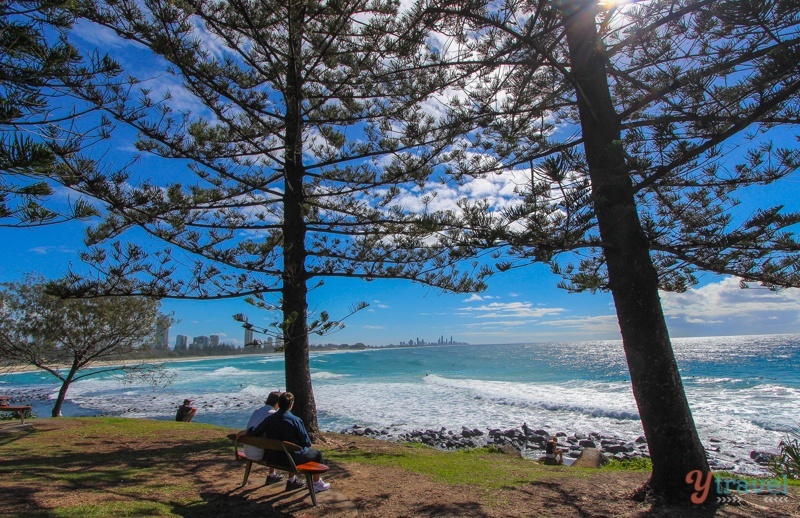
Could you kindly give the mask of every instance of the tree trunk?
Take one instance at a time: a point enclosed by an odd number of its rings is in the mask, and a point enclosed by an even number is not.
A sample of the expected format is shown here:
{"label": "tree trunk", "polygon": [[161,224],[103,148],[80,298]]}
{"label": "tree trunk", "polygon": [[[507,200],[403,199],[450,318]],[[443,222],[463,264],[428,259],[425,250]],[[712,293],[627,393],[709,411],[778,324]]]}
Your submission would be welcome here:
{"label": "tree trunk", "polygon": [[62,413],[61,413],[66,394],[73,379],[79,368],[78,363],[74,362],[73,363],[68,374],[64,379],[53,408],[51,414],[52,417],[61,417]]}
{"label": "tree trunk", "polygon": [[282,302],[284,330],[286,389],[295,395],[294,413],[302,419],[313,441],[319,431],[309,363],[309,344],[307,314],[308,275],[305,267],[306,255],[306,232],[303,153],[302,84],[300,57],[302,46],[303,13],[300,2],[289,2],[289,34],[291,49],[287,69],[285,158],[284,174],[285,178],[283,239],[283,253],[284,263],[282,293]]}
{"label": "tree trunk", "polygon": [[[640,223],[632,183],[622,147],[619,120],[612,103],[601,45],[595,28],[596,0],[562,3],[573,78],[577,96],[582,133],[602,245],[607,264],[609,284],[616,308],[633,389],[653,464],[653,472],[648,484],[650,490],[670,501],[687,501],[695,489],[686,482],[687,474],[699,469],[705,481],[709,467],[693,421],[671,345],[659,298],[657,273],[650,257],[649,244]],[[573,5],[578,8],[570,12],[566,5]]]}

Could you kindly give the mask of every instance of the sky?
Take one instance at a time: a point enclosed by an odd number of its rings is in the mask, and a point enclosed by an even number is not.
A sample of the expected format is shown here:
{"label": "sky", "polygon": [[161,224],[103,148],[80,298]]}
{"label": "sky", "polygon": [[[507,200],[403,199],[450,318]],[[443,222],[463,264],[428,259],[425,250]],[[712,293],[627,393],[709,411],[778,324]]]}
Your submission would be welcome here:
{"label": "sky", "polygon": [[[334,320],[348,315],[352,306],[365,301],[369,306],[345,320],[346,328],[327,336],[312,336],[311,343],[362,343],[379,346],[419,339],[435,342],[440,337],[473,344],[570,341],[620,339],[619,328],[610,294],[571,294],[555,287],[560,279],[539,264],[493,275],[485,293],[453,294],[401,280],[362,281],[355,279],[331,279],[309,295],[310,314],[327,311]],[[681,294],[661,292],[662,304],[672,337],[786,333],[800,332],[800,289],[791,289],[775,292],[757,287],[741,289],[737,278],[703,275],[700,284]],[[79,253],[84,250],[83,235],[90,222],[73,222],[59,225],[26,229],[0,228],[0,282],[20,280],[26,273],[39,273],[50,279],[62,276],[71,265],[80,268]],[[220,301],[195,301],[163,300],[162,309],[177,320],[170,330],[170,345],[174,345],[176,336],[219,335],[222,341],[243,345],[245,332],[231,316],[243,312],[255,326],[267,326],[277,317],[237,299]],[[179,108],[193,108],[192,100],[167,76],[153,74],[148,67],[153,63],[141,59],[141,50],[122,43],[107,31],[83,23],[75,33],[87,42],[110,50],[138,77],[156,77],[155,88],[169,88]],[[449,208],[459,197],[489,198],[496,207],[517,196],[512,190],[524,180],[518,176],[507,174],[467,182],[464,186],[441,188],[432,208]],[[753,212],[759,206],[785,204],[788,209],[800,210],[800,183],[796,175],[776,186],[753,188],[741,194],[740,212]],[[109,143],[105,159],[124,163],[134,155],[130,135],[122,133]],[[143,176],[164,167],[145,155],[135,165],[137,173]],[[75,197],[62,188],[56,192],[59,202]],[[404,203],[411,208],[417,200],[408,192]]]}
{"label": "sky", "polygon": [[[419,339],[435,342],[441,336],[472,344],[550,342],[620,339],[619,330],[611,296],[605,293],[571,294],[555,287],[559,279],[543,266],[539,265],[497,274],[490,278],[487,291],[475,294],[447,294],[435,289],[399,280],[362,281],[355,279],[334,279],[309,294],[310,312],[328,311],[333,319],[344,317],[352,306],[362,301],[370,305],[344,321],[346,328],[327,336],[312,335],[311,343],[364,343],[375,347]],[[742,290],[736,278],[709,275],[702,278],[701,284],[681,294],[661,292],[661,298],[671,337],[793,333],[800,332],[800,290],[792,289],[775,292],[755,286]],[[0,229],[0,238],[5,245],[0,250],[0,282],[19,281],[26,273],[37,272],[51,279],[65,274],[70,264],[79,266],[84,222],[34,229]],[[173,347],[178,334],[193,336],[217,334],[225,342],[243,345],[245,332],[231,316],[243,312],[255,326],[269,326],[275,317],[238,299],[222,301],[197,301],[163,300],[162,311],[173,314],[177,322],[170,328],[170,343]]]}

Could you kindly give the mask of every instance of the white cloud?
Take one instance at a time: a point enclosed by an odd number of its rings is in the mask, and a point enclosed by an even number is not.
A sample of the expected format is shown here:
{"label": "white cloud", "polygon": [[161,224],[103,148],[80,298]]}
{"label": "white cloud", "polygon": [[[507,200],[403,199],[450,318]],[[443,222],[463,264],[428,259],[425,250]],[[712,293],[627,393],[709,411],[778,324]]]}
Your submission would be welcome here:
{"label": "white cloud", "polygon": [[759,287],[741,289],[737,278],[727,277],[719,282],[710,284],[694,289],[690,289],[683,293],[661,292],[662,305],[666,316],[688,319],[693,318],[718,320],[722,319],[751,317],[755,314],[782,313],[790,313],[797,315],[800,311],[800,289],[789,289],[776,292]]}
{"label": "white cloud", "polygon": [[41,255],[47,255],[51,253],[71,253],[75,251],[65,246],[37,246],[39,247],[34,247],[27,250],[29,253],[33,253]]}
{"label": "white cloud", "polygon": [[545,316],[556,315],[566,311],[564,308],[534,307],[532,303],[528,302],[512,302],[508,303],[492,302],[492,303],[476,306],[470,306],[459,308],[460,314],[482,319],[491,318],[510,318],[537,319]]}
{"label": "white cloud", "polygon": [[467,299],[463,301],[465,302],[482,301],[483,299],[482,297],[476,294],[473,294]]}
{"label": "white cloud", "polygon": [[776,292],[754,285],[747,289],[740,288],[739,279],[734,277],[727,278],[679,293],[661,292],[662,306],[672,334],[688,336],[715,334],[727,334],[795,332],[800,319],[800,289],[787,289]]}

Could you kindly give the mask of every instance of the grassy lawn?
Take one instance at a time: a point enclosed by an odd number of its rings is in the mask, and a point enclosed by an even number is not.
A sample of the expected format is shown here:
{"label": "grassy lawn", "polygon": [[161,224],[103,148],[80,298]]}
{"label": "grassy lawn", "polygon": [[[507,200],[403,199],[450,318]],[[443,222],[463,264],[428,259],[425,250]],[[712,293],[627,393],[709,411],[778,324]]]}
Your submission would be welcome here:
{"label": "grassy lawn", "polygon": [[[448,453],[422,446],[326,433],[326,441],[318,444],[331,470],[326,476],[334,489],[320,497],[321,507],[311,508],[306,491],[285,492],[282,485],[264,486],[265,468],[254,467],[247,487],[240,487],[243,465],[235,461],[230,441],[224,436],[233,429],[196,423],[114,418],[31,419],[32,427],[12,434],[0,433],[0,515],[26,517],[120,517],[317,516],[320,511],[326,516],[436,516],[465,515],[487,517],[528,516],[632,516],[651,511],[648,504],[630,501],[629,495],[649,477],[649,461],[613,462],[598,470],[545,465],[503,453],[494,447]],[[685,516],[761,516],[755,514],[696,514]],[[795,499],[783,507],[797,509]]]}

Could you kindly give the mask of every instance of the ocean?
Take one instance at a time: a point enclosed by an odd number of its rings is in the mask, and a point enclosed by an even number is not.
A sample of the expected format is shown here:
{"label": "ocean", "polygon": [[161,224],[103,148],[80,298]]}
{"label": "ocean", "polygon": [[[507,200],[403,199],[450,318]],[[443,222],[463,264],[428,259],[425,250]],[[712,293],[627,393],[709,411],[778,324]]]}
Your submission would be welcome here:
{"label": "ocean", "polygon": [[[320,428],[329,431],[340,431],[356,424],[398,433],[422,429],[519,428],[524,422],[533,429],[543,428],[551,433],[596,433],[633,440],[643,434],[620,341],[589,341],[549,343],[439,346],[311,353],[311,367]],[[775,452],[787,431],[797,428],[800,402],[800,334],[673,339],[673,344],[692,412],[702,441],[718,465],[746,474],[762,474],[766,471],[749,458],[753,450]],[[194,421],[241,428],[270,391],[284,388],[284,364],[280,353],[173,362],[165,364],[175,381],[167,388],[154,389],[144,384],[125,384],[119,376],[104,375],[76,382],[70,389],[63,412],[66,416],[107,415],[141,418],[174,419],[175,410],[184,398],[191,398],[199,409]],[[0,394],[29,395],[36,414],[48,417],[59,386],[49,374],[34,372],[0,375]]]}

